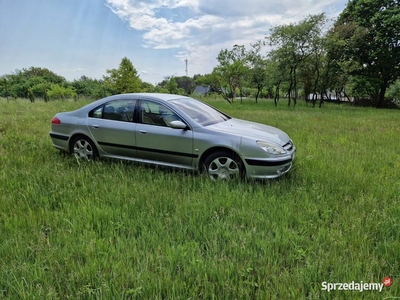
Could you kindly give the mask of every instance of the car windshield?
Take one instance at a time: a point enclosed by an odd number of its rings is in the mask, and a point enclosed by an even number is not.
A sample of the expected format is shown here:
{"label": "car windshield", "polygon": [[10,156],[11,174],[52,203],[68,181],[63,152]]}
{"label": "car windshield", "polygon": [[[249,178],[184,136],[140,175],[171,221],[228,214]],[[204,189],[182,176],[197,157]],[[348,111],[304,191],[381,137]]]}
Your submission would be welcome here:
{"label": "car windshield", "polygon": [[220,112],[212,107],[205,104],[197,100],[189,98],[183,98],[170,101],[177,107],[184,112],[195,121],[201,125],[206,126],[226,121],[230,119],[230,117]]}

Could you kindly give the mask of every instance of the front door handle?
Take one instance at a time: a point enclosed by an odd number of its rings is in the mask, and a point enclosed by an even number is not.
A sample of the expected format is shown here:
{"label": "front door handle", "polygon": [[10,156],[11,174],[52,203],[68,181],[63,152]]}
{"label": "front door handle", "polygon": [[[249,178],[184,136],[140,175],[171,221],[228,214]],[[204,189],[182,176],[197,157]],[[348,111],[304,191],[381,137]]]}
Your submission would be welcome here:
{"label": "front door handle", "polygon": [[148,132],[145,130],[140,130],[138,131],[142,134],[146,134]]}
{"label": "front door handle", "polygon": [[92,126],[94,129],[98,129],[99,127],[99,125],[92,125]]}

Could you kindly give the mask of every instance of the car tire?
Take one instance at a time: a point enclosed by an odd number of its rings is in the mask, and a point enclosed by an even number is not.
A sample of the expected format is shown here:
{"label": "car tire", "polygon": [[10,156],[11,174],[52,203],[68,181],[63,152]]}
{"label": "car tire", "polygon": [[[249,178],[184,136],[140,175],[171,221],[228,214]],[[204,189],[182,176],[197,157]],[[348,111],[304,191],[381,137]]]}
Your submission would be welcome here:
{"label": "car tire", "polygon": [[233,152],[223,151],[219,151],[211,154],[205,159],[204,163],[204,167],[207,174],[212,181],[231,180],[233,179],[244,178],[245,170],[242,162],[238,155]]}
{"label": "car tire", "polygon": [[76,157],[80,159],[93,160],[97,159],[99,157],[97,149],[93,142],[87,137],[82,135],[81,136],[77,136],[71,141],[70,152],[72,154]]}

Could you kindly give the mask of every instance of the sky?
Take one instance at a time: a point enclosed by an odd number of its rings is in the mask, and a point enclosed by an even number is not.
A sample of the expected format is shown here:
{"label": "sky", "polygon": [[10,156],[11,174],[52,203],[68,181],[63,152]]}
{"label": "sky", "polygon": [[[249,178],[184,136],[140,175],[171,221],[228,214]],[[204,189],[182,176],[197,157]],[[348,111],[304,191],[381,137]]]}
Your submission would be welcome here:
{"label": "sky", "polygon": [[[274,26],[298,22],[311,14],[325,13],[328,18],[336,18],[347,4],[347,0],[109,0],[0,0],[0,75],[9,74],[24,68],[37,67],[46,68],[72,81],[84,75],[94,79],[101,79],[108,69],[118,68],[123,57],[130,59],[142,80],[154,84],[161,82],[165,77],[189,75],[210,73],[217,64],[217,55],[223,49],[232,49],[233,45],[244,45],[248,50],[251,44],[266,37]],[[188,68],[184,65],[187,58]]]}

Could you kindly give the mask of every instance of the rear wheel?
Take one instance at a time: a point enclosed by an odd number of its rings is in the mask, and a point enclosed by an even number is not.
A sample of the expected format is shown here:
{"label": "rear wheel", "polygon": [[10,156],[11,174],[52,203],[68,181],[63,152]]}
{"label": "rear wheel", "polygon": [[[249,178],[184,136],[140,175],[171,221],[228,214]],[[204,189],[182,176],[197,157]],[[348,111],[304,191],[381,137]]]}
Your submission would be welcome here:
{"label": "rear wheel", "polygon": [[204,164],[207,174],[211,180],[215,181],[226,180],[230,180],[240,178],[242,178],[244,174],[244,168],[242,163],[240,159],[236,154],[223,151],[212,153],[212,154],[208,156],[204,162]]}
{"label": "rear wheel", "polygon": [[77,158],[81,159],[92,160],[98,158],[98,152],[94,144],[88,137],[84,136],[76,136],[72,141],[71,146],[70,153],[74,154]]}

